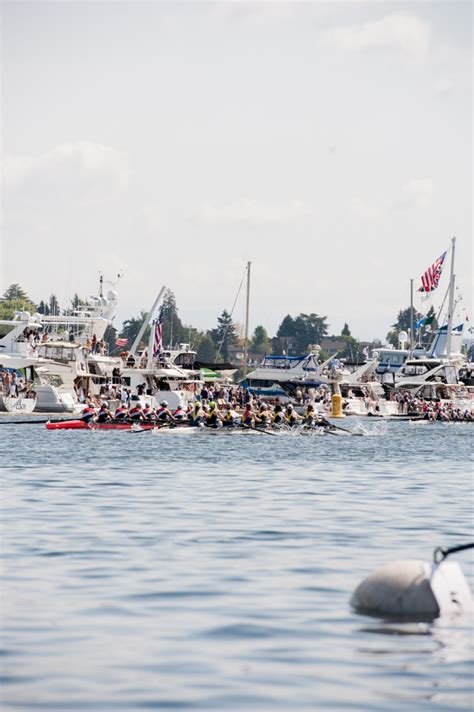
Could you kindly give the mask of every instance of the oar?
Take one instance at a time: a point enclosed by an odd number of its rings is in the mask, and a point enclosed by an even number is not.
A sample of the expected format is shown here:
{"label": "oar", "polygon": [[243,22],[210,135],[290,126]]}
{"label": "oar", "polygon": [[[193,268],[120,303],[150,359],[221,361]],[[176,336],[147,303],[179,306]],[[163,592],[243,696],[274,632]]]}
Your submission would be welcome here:
{"label": "oar", "polygon": [[50,419],[38,420],[32,420],[10,421],[6,421],[0,420],[0,425],[3,424],[15,425],[22,424],[36,424],[57,423],[80,420],[79,416],[78,418],[67,418],[51,420]]}
{"label": "oar", "polygon": [[262,434],[268,435],[271,436],[277,436],[276,433],[269,432],[265,430],[261,430],[260,428],[246,424],[242,424],[243,427],[246,428],[253,430]]}
{"label": "oar", "polygon": [[339,430],[345,432],[349,434],[353,434],[351,430],[343,428],[339,426],[333,424],[325,418],[324,417],[320,417],[320,421],[324,427]]}

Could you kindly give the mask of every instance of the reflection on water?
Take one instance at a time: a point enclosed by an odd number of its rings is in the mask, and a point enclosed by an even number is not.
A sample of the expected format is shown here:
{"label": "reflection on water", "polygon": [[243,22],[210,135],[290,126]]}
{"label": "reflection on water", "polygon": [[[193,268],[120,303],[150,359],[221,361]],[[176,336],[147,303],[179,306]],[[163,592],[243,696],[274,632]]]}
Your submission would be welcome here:
{"label": "reflection on water", "polygon": [[[463,424],[411,429],[407,423],[362,423],[372,437],[262,437],[255,435],[126,436],[122,433],[47,432],[38,426],[1,426],[2,490],[2,710],[126,710],[155,709],[250,710],[467,710],[472,708],[471,619],[466,617],[423,623],[384,621],[357,614],[349,607],[350,594],[367,573],[383,563],[402,558],[430,558],[436,545],[461,543],[470,537],[472,511],[469,431]],[[472,585],[471,559],[467,552],[457,557]]]}

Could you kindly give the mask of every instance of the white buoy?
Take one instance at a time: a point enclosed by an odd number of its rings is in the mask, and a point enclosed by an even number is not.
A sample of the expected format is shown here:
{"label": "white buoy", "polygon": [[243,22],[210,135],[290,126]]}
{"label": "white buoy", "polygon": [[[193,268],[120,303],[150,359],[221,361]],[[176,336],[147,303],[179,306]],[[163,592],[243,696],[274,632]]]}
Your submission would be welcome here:
{"label": "white buoy", "polygon": [[459,565],[455,562],[442,561],[434,564],[413,560],[392,562],[376,570],[360,583],[352,595],[351,604],[357,611],[374,615],[402,617],[438,618],[440,615],[465,612],[472,610],[472,598],[469,586]]}

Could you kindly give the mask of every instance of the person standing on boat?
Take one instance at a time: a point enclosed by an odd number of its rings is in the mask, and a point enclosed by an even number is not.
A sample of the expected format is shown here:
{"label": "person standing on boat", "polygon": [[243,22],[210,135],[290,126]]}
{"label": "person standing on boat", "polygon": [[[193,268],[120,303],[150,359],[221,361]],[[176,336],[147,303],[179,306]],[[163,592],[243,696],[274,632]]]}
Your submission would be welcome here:
{"label": "person standing on boat", "polygon": [[16,371],[13,371],[10,384],[10,394],[9,392],[10,397],[18,397],[18,377]]}

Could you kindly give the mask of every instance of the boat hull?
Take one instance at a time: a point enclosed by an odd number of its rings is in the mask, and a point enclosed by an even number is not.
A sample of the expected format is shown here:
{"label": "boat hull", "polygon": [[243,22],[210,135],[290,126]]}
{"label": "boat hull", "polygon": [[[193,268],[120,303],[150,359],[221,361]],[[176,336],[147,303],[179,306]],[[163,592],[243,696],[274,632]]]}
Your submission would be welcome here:
{"label": "boat hull", "polygon": [[64,420],[66,421],[51,423],[46,423],[46,429],[51,430],[131,430],[139,426],[140,430],[152,430],[155,426],[151,424],[113,423],[93,423],[89,424],[81,420]]}
{"label": "boat hull", "polygon": [[9,412],[13,414],[29,414],[33,412],[36,406],[36,398],[24,398],[21,396],[16,397],[2,396],[0,398],[0,410]]}

